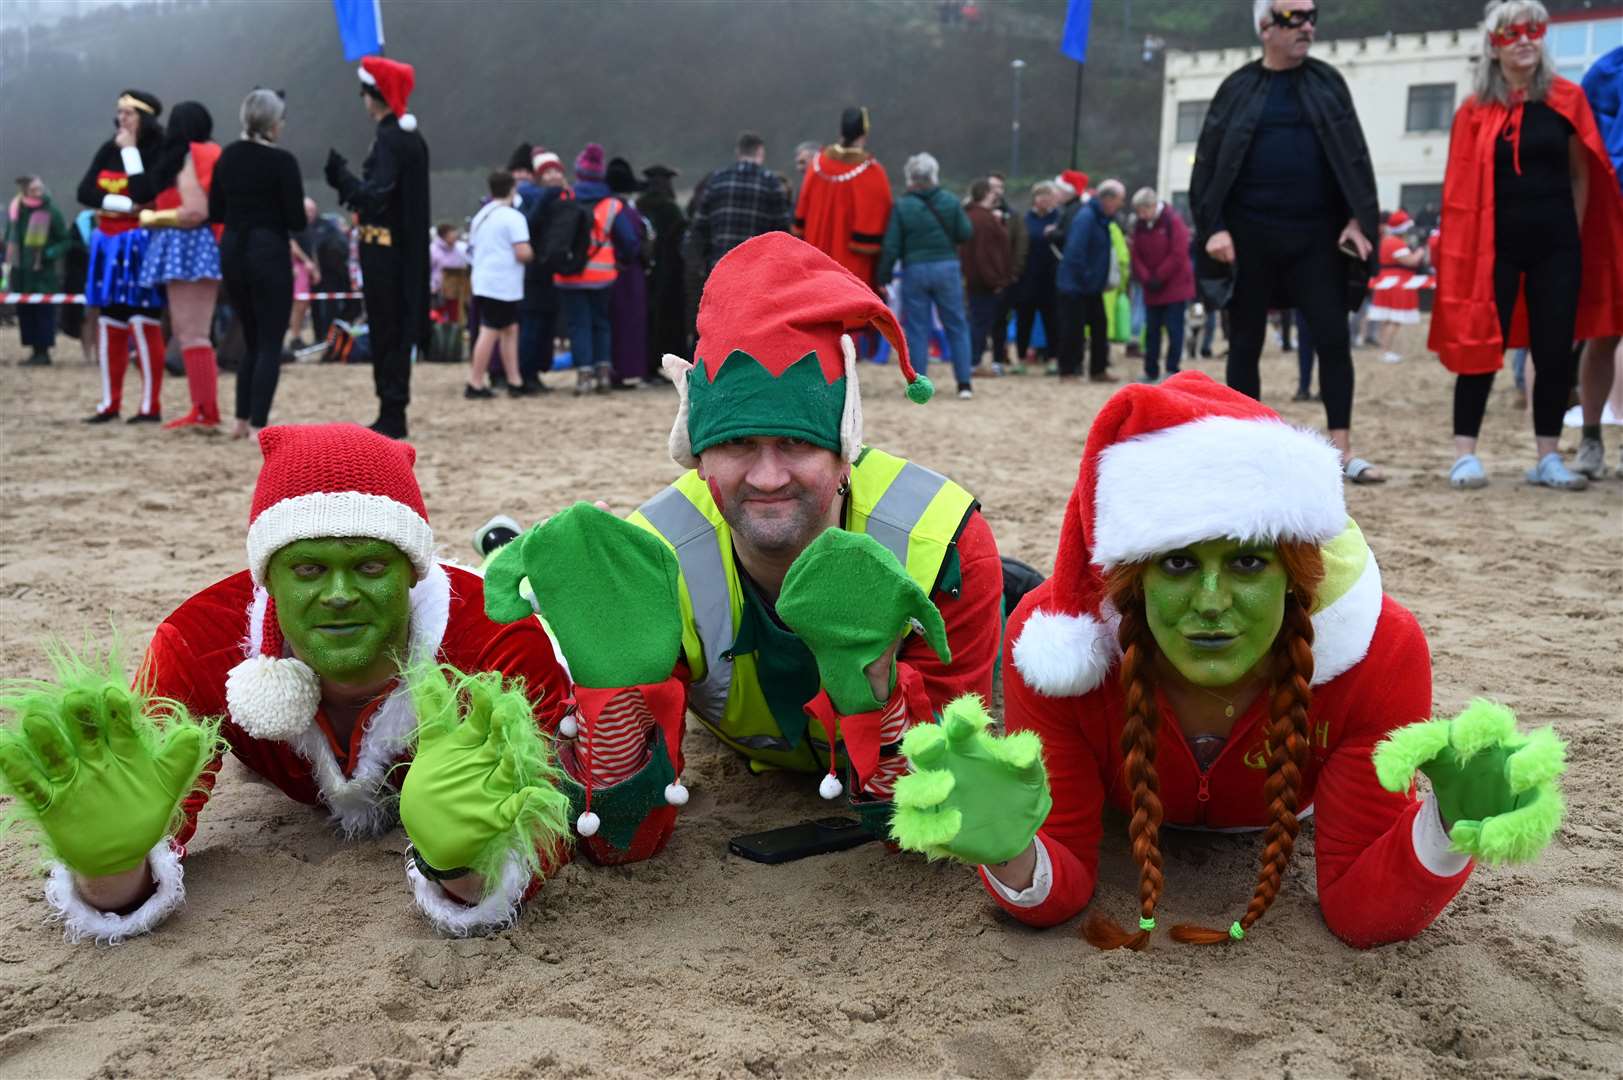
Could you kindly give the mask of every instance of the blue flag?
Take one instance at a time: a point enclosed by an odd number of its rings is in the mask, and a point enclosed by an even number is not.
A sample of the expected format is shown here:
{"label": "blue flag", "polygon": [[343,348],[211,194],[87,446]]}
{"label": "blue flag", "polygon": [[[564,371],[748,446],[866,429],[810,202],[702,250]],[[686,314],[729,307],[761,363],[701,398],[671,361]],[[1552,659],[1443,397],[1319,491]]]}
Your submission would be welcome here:
{"label": "blue flag", "polygon": [[1089,34],[1092,0],[1070,0],[1060,50],[1063,54],[1079,63],[1085,62]]}
{"label": "blue flag", "polygon": [[382,53],[383,33],[380,5],[380,0],[332,0],[346,61],[354,61],[364,56]]}

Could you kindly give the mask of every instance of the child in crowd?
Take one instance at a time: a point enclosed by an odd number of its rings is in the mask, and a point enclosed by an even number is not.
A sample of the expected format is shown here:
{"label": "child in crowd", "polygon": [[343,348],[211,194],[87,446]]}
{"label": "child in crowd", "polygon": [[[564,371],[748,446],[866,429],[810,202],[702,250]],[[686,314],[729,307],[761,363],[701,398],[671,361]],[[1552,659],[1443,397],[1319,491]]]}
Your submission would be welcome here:
{"label": "child in crowd", "polygon": [[478,305],[480,327],[471,362],[472,368],[463,396],[470,399],[489,399],[495,395],[486,378],[493,351],[499,340],[509,396],[519,397],[527,394],[518,370],[518,305],[523,296],[524,264],[534,259],[527,219],[513,206],[515,182],[510,172],[496,171],[487,178],[491,199],[475,216],[469,225],[469,245],[473,261],[472,286]]}

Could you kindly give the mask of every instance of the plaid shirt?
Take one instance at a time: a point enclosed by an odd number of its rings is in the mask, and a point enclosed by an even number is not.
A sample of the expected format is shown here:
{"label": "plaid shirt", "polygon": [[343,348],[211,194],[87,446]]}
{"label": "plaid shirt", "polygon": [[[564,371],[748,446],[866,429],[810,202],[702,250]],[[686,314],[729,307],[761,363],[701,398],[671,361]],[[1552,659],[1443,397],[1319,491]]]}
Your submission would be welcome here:
{"label": "plaid shirt", "polygon": [[751,161],[742,160],[710,174],[689,231],[689,237],[707,273],[728,251],[752,237],[773,231],[789,231],[791,222],[787,185],[779,175]]}

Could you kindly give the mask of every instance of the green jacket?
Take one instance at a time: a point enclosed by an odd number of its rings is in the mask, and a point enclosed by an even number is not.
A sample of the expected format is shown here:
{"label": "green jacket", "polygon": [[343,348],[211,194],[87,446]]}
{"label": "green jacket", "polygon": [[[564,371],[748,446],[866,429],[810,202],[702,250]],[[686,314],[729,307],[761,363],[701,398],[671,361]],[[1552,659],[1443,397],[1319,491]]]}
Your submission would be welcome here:
{"label": "green jacket", "polygon": [[973,234],[973,227],[957,198],[943,188],[937,187],[925,192],[910,190],[895,202],[886,230],[878,266],[878,282],[889,283],[895,265],[899,260],[904,266],[958,259],[958,245],[967,242]]}
{"label": "green jacket", "polygon": [[[22,205],[20,198],[14,198],[8,206],[4,224],[5,259],[8,275],[8,287],[13,291],[29,293],[51,293],[61,290],[61,261],[67,247],[68,233],[62,216],[48,196],[37,209]],[[30,219],[39,219],[30,237]]]}

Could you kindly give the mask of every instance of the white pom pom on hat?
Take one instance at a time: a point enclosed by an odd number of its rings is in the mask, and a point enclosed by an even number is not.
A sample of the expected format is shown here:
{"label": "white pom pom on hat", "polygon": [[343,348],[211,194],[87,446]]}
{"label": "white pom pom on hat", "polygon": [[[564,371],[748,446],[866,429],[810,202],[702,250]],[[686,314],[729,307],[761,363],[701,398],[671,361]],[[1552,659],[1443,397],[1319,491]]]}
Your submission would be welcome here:
{"label": "white pom pom on hat", "polygon": [[308,729],[314,719],[320,699],[320,680],[309,666],[298,659],[256,655],[247,658],[229,671],[226,686],[226,702],[232,721],[252,738],[291,742]]}
{"label": "white pom pom on hat", "polygon": [[819,787],[819,795],[826,800],[833,800],[839,797],[843,792],[843,784],[833,772],[824,775]]}
{"label": "white pom pom on hat", "polygon": [[595,813],[588,810],[579,815],[576,822],[576,829],[580,836],[589,838],[597,833],[600,827],[600,817]]}
{"label": "white pom pom on hat", "polygon": [[666,786],[664,793],[665,800],[668,805],[679,807],[687,804],[690,796],[689,789],[679,780]]}

